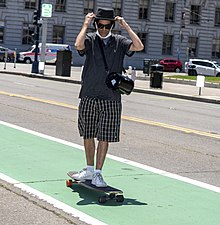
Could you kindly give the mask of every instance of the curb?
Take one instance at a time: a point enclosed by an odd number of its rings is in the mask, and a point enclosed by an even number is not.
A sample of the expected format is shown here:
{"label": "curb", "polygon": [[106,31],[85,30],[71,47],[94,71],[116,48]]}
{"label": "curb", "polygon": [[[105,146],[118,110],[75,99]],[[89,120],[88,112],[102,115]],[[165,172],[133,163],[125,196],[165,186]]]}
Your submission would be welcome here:
{"label": "curb", "polygon": [[[175,83],[182,84],[191,85],[195,86],[196,85],[196,81],[192,80],[181,79],[173,78],[164,78],[163,81],[166,82]],[[204,84],[205,87],[216,88],[220,88],[220,83],[205,82],[205,86]]]}
{"label": "curb", "polygon": [[145,90],[136,88],[135,87],[134,92],[148,94],[163,96],[176,98],[188,100],[203,102],[207,103],[220,104],[220,100],[215,99],[211,99],[198,96],[183,95],[181,94],[166,92],[149,90]]}
{"label": "curb", "polygon": [[[146,94],[150,94],[155,95],[164,96],[182,99],[196,101],[203,102],[207,103],[220,104],[220,100],[216,99],[212,99],[206,98],[199,96],[184,95],[182,94],[167,92],[156,90],[146,90],[138,88],[134,88],[133,92]],[[14,72],[4,71],[0,71],[0,73],[4,73],[7,74],[24,76],[34,78],[45,79],[63,82],[65,82],[77,84],[81,84],[81,82],[77,80],[69,79],[64,77],[56,76],[50,76],[37,74],[29,73]],[[181,83],[179,82],[174,82],[177,83]]]}
{"label": "curb", "polygon": [[[169,78],[165,76],[163,76],[163,82],[171,83],[175,83],[189,85],[195,86],[196,85],[196,81],[194,80],[190,80],[178,78]],[[220,83],[205,82],[205,87],[214,88],[220,88]],[[149,81],[150,79],[150,77],[148,76],[144,77],[142,76],[135,78],[138,80],[144,80]]]}
{"label": "curb", "polygon": [[51,76],[38,74],[28,73],[16,72],[12,72],[0,71],[0,74],[3,73],[7,74],[16,75],[28,77],[35,78],[44,79],[57,81],[64,82],[72,83],[77,84],[81,84],[81,82],[77,80],[70,79],[63,77],[58,76],[54,77],[56,76]]}

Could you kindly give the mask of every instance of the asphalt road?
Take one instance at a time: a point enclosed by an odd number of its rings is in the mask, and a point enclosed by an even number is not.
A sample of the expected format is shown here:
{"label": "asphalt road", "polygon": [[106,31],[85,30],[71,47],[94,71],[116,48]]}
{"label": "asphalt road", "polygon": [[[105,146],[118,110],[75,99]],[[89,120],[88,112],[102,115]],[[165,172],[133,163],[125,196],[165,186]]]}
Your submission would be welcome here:
{"label": "asphalt road", "polygon": [[[110,148],[110,153],[128,158],[132,160],[171,172],[178,173],[215,185],[220,186],[220,180],[218,179],[220,171],[219,154],[219,139],[209,137],[209,134],[220,134],[219,105],[215,105],[164,97],[132,93],[132,96],[123,96],[123,116],[127,116],[129,119],[122,119],[121,142],[116,144],[112,144]],[[77,125],[77,112],[79,85],[42,80],[7,75],[1,77],[1,91],[47,100],[51,100],[58,103],[58,105],[41,103],[43,102],[23,98],[1,95],[1,119],[24,127],[79,144],[83,144],[78,134]],[[207,132],[207,135],[198,135],[195,131]],[[73,106],[73,108],[62,106],[61,102]],[[144,120],[140,122],[135,122],[133,118]],[[161,124],[157,125],[156,123],[166,123],[167,129]],[[169,126],[177,126],[176,130],[169,128]],[[189,131],[183,132],[186,127]]]}
{"label": "asphalt road", "polygon": [[[219,105],[188,101],[166,97],[135,93],[134,92],[131,96],[123,96],[123,116],[121,134],[121,142],[110,146],[109,153],[147,165],[197,180],[220,187],[220,154],[219,143],[220,135]],[[59,138],[82,145],[82,141],[78,134],[77,127],[77,112],[79,85],[58,82],[46,80],[40,80],[31,78],[6,75],[1,75],[0,80],[0,107],[1,109],[0,120],[4,121]]]}

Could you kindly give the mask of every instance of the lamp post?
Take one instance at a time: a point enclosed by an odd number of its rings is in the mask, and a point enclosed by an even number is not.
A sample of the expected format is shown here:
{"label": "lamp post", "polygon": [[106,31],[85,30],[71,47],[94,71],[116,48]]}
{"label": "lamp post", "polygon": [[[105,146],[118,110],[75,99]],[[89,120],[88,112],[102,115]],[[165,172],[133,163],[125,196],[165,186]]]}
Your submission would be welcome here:
{"label": "lamp post", "polygon": [[182,11],[181,14],[181,19],[179,33],[179,37],[178,52],[178,59],[180,59],[181,48],[181,44],[183,40],[183,34],[182,29],[185,28],[185,11]]}
{"label": "lamp post", "polygon": [[34,73],[38,73],[39,72],[38,68],[39,64],[38,60],[39,46],[38,48],[39,44],[39,36],[41,23],[40,25],[39,21],[41,17],[41,4],[42,0],[38,0],[38,8],[36,14],[34,14],[33,23],[35,26],[35,54],[34,61],[32,65],[32,71],[30,72]]}

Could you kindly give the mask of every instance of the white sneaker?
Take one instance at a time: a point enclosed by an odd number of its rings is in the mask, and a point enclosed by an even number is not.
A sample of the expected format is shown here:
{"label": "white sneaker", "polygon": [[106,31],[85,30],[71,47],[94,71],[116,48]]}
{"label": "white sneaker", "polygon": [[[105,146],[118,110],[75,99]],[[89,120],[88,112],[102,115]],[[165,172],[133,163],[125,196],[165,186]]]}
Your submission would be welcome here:
{"label": "white sneaker", "polygon": [[83,168],[82,170],[77,173],[72,175],[72,178],[76,180],[83,181],[88,180],[92,180],[93,175],[94,173],[86,168]]}
{"label": "white sneaker", "polygon": [[107,187],[107,185],[102,176],[101,173],[94,173],[92,178],[92,182],[91,183],[97,187]]}

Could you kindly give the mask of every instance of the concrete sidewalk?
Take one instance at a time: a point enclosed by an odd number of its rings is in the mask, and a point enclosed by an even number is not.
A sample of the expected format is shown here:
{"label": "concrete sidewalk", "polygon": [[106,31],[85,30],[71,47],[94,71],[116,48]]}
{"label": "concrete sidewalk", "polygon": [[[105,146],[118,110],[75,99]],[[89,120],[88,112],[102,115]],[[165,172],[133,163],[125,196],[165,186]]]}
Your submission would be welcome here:
{"label": "concrete sidewalk", "polygon": [[[178,80],[174,79],[166,78],[167,75],[171,75],[175,73],[164,73],[163,85],[162,89],[152,88],[150,86],[149,76],[146,76],[142,71],[138,71],[137,79],[135,81],[135,87],[134,92],[159,95],[172,97],[191,100],[212,103],[220,104],[220,84],[205,83],[205,87],[201,89],[201,95],[199,95],[199,88],[195,86],[195,81]],[[10,74],[27,76],[32,77],[36,77],[44,79],[50,79],[58,81],[66,82],[70,82],[80,84],[81,67],[71,67],[71,77],[59,76],[56,75],[56,66],[52,65],[46,65],[45,68],[44,75],[40,74],[35,74],[31,73],[32,64],[17,64],[15,69],[13,63],[6,63],[6,69],[3,68],[5,67],[4,63],[0,63],[0,73],[6,73]]]}

